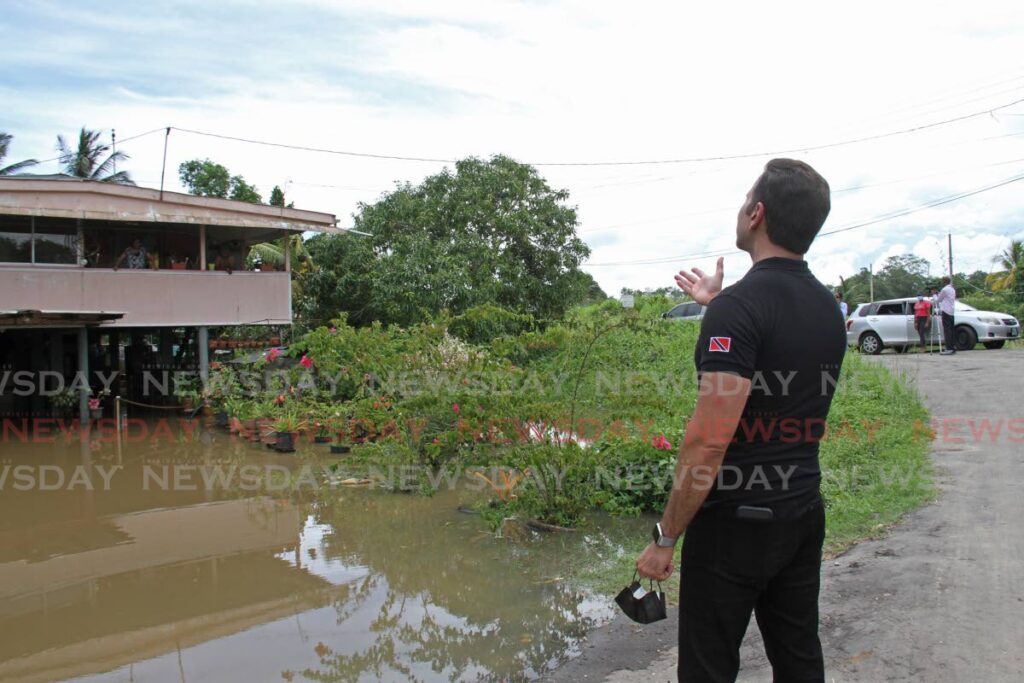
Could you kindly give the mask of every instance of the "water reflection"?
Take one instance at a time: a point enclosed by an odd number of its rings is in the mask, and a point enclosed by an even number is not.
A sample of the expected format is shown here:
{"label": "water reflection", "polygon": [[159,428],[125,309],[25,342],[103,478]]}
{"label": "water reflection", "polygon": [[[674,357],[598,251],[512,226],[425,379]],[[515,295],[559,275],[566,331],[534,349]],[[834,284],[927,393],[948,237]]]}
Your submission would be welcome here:
{"label": "water reflection", "polygon": [[[146,468],[158,465],[248,464],[293,468],[318,461],[324,447],[309,445],[296,456],[278,456],[218,432],[205,432],[183,441],[122,445],[102,443],[88,449],[89,466],[120,465],[109,487],[16,491],[5,481],[0,503],[0,680],[315,680],[319,681],[531,679],[565,659],[588,629],[611,612],[607,601],[567,587],[558,579],[591,543],[608,544],[606,536],[554,535],[518,545],[485,533],[480,519],[455,510],[470,494],[446,491],[430,498],[353,489],[318,492],[242,491],[227,480],[192,488],[144,486]],[[24,444],[4,449],[4,465],[56,466],[69,481],[84,457],[77,444]]]}

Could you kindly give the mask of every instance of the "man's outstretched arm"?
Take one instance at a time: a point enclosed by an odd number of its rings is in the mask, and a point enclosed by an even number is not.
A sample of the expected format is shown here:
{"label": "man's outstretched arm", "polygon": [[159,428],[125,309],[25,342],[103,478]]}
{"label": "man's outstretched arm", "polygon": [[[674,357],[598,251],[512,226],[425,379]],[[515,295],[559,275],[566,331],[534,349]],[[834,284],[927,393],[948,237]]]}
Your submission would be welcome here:
{"label": "man's outstretched arm", "polygon": [[[727,448],[735,433],[750,391],[751,381],[739,375],[725,372],[711,372],[702,374],[696,406],[679,451],[673,488],[661,520],[662,533],[667,537],[679,537],[699,510],[714,484]],[[658,580],[666,580],[673,571],[674,548],[659,546],[652,542],[641,554],[636,565],[641,576]]]}

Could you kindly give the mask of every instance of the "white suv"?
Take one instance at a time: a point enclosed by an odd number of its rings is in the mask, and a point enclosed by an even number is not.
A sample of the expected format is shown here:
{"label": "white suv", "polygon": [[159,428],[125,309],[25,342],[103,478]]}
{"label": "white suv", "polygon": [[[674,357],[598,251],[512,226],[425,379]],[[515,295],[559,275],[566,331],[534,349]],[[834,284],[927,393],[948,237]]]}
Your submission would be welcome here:
{"label": "white suv", "polygon": [[[917,299],[913,297],[860,304],[846,321],[847,336],[849,345],[856,346],[865,354],[878,354],[886,347],[891,347],[898,352],[905,352],[908,347],[919,345],[919,336],[914,327],[913,306]],[[980,341],[988,350],[1004,347],[1005,341],[1020,338],[1021,330],[1019,322],[1008,314],[982,311],[957,301],[954,316],[955,334],[954,345],[957,350],[970,350]],[[941,318],[933,305],[932,323],[927,338],[929,344],[943,344]]]}
{"label": "white suv", "polygon": [[697,321],[702,320],[707,307],[694,302],[685,302],[677,305],[662,315],[662,319],[677,320],[693,320]]}

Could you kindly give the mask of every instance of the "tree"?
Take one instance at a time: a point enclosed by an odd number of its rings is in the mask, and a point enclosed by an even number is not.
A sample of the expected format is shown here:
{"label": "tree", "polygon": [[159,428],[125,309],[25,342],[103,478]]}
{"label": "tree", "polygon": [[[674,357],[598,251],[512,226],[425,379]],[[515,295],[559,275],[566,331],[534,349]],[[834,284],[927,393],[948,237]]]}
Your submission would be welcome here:
{"label": "tree", "polygon": [[1002,269],[1002,272],[992,274],[987,280],[993,291],[1010,291],[1020,300],[1024,300],[1024,242],[1017,240],[1011,240],[1010,246],[992,260]]}
{"label": "tree", "polygon": [[582,300],[592,285],[577,268],[590,250],[576,235],[576,209],[565,205],[569,193],[552,189],[533,168],[501,155],[487,160],[468,158],[414,186],[404,183],[372,205],[361,204],[355,218],[355,228],[372,236],[324,235],[310,240],[309,248],[319,268],[304,284],[307,316],[326,320],[345,310],[354,324],[375,321],[411,325],[445,309],[457,315],[476,305],[491,303],[545,320],[560,317],[568,307]]}
{"label": "tree", "polygon": [[275,185],[270,196],[269,205],[287,208],[293,208],[295,203],[289,202],[286,204],[285,199],[285,195],[279,186]]}
{"label": "tree", "polygon": [[349,233],[342,235],[317,234],[304,243],[314,263],[320,264],[301,276],[298,281],[303,296],[295,298],[297,316],[301,323],[314,326],[327,323],[341,312],[348,313],[348,322],[356,326],[367,325],[377,319],[374,299],[375,281],[377,266],[373,244],[369,238]]}
{"label": "tree", "polygon": [[675,285],[656,288],[637,289],[624,287],[620,289],[620,295],[646,296],[661,297],[674,301],[681,302],[688,301],[691,299],[680,289]]}
{"label": "tree", "polygon": [[581,271],[577,271],[576,277],[578,280],[578,285],[573,289],[582,291],[583,295],[579,302],[581,304],[587,304],[598,303],[609,298],[594,278],[588,273]]}
{"label": "tree", "polygon": [[930,264],[926,259],[908,254],[888,257],[874,277],[875,299],[909,297],[923,293],[929,282],[929,272]]}
{"label": "tree", "polygon": [[262,198],[254,186],[247,183],[241,175],[232,176],[226,167],[208,159],[193,159],[179,165],[179,178],[191,194],[200,196],[224,198],[253,203],[262,203]]}
{"label": "tree", "polygon": [[63,172],[76,177],[94,181],[124,184],[134,184],[127,171],[114,171],[118,162],[128,160],[129,156],[121,151],[113,152],[111,146],[101,142],[101,132],[88,130],[84,126],[80,131],[76,147],[72,148],[62,135],[57,136],[57,148]]}
{"label": "tree", "polygon": [[38,161],[34,159],[28,159],[5,166],[1,166],[8,153],[9,146],[13,136],[5,132],[0,132],[0,176],[5,176],[12,175],[19,173],[28,168],[38,164]]}
{"label": "tree", "polygon": [[279,268],[285,267],[285,243],[290,246],[290,262],[293,272],[299,274],[311,270],[315,264],[311,255],[301,234],[296,233],[287,237],[271,242],[260,243],[253,245],[250,251],[250,258],[258,259],[262,263],[267,263]]}

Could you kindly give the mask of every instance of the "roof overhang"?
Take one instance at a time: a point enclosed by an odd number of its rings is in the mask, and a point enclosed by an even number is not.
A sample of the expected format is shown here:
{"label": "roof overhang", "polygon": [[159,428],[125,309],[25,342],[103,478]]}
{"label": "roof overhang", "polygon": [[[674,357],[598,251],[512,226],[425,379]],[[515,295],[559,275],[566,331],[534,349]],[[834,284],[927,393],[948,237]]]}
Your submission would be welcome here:
{"label": "roof overhang", "polygon": [[0,329],[4,328],[72,327],[97,326],[103,323],[122,318],[125,314],[121,312],[97,311],[45,311],[24,309],[22,310],[4,311],[0,310]]}
{"label": "roof overhang", "polygon": [[333,214],[170,192],[135,186],[84,180],[70,177],[55,177],[9,176],[0,178],[0,214],[146,223],[169,223],[279,230],[342,233]]}

